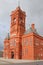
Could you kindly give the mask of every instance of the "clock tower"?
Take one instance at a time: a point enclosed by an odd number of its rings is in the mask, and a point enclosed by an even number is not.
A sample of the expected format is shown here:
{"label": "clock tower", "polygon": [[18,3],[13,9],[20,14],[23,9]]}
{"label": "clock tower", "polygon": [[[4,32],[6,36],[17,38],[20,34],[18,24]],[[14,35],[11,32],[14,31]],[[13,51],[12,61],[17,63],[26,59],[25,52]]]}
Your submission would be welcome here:
{"label": "clock tower", "polygon": [[15,11],[12,11],[11,16],[11,25],[10,29],[11,27],[10,32],[11,36],[14,32],[14,35],[23,35],[23,34],[25,31],[25,16],[26,18],[25,12],[20,9],[20,7],[17,7]]}
{"label": "clock tower", "polygon": [[10,43],[11,49],[10,47],[12,53],[13,51],[14,54],[14,58],[19,59],[22,57],[22,52],[21,54],[22,50],[22,43],[21,45],[22,41],[22,35],[24,34],[25,30],[25,18],[26,16],[24,11],[22,11],[20,7],[17,7],[16,10],[11,12],[11,20],[10,33]]}

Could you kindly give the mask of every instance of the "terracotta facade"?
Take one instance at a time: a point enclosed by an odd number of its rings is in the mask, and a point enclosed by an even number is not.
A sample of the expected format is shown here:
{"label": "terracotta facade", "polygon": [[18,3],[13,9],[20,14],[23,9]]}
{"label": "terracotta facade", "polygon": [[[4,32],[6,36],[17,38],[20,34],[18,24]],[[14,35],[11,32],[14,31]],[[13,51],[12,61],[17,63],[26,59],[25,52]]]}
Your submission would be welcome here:
{"label": "terracotta facade", "polygon": [[26,13],[23,11],[22,11],[20,7],[17,7],[15,11],[12,11],[10,17],[11,15],[11,20],[10,31],[10,35],[8,34],[4,41],[4,49],[3,56],[4,58],[8,58],[11,59],[9,58],[14,59],[12,58],[17,59],[23,59],[31,60],[35,60],[39,59],[37,60],[43,59],[43,37],[38,34],[35,28],[35,25],[33,24],[31,24],[31,27],[26,31],[25,25]]}

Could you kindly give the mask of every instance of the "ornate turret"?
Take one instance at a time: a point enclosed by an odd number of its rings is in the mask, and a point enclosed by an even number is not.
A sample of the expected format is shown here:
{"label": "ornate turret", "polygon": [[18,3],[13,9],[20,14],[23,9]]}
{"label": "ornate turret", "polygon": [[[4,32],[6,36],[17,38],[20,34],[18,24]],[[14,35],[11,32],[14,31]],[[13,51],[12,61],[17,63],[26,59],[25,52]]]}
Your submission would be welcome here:
{"label": "ornate turret", "polygon": [[5,41],[6,39],[9,40],[10,39],[10,35],[9,32],[6,36]]}

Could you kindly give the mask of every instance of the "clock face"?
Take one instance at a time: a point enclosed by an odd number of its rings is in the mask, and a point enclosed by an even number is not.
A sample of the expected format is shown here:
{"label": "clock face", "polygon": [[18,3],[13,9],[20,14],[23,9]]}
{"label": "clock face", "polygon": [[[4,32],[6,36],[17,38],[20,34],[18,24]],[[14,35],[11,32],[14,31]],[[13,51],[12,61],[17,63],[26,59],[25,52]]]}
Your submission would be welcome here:
{"label": "clock face", "polygon": [[16,22],[16,18],[14,18],[14,22]]}

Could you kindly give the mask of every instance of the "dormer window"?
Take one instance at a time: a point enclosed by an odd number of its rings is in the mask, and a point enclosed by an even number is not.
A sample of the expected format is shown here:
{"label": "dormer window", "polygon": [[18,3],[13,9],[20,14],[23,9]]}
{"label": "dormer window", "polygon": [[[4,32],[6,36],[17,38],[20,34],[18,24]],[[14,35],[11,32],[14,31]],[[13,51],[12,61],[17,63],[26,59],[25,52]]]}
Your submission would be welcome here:
{"label": "dormer window", "polygon": [[16,22],[16,18],[14,18],[14,22]]}

